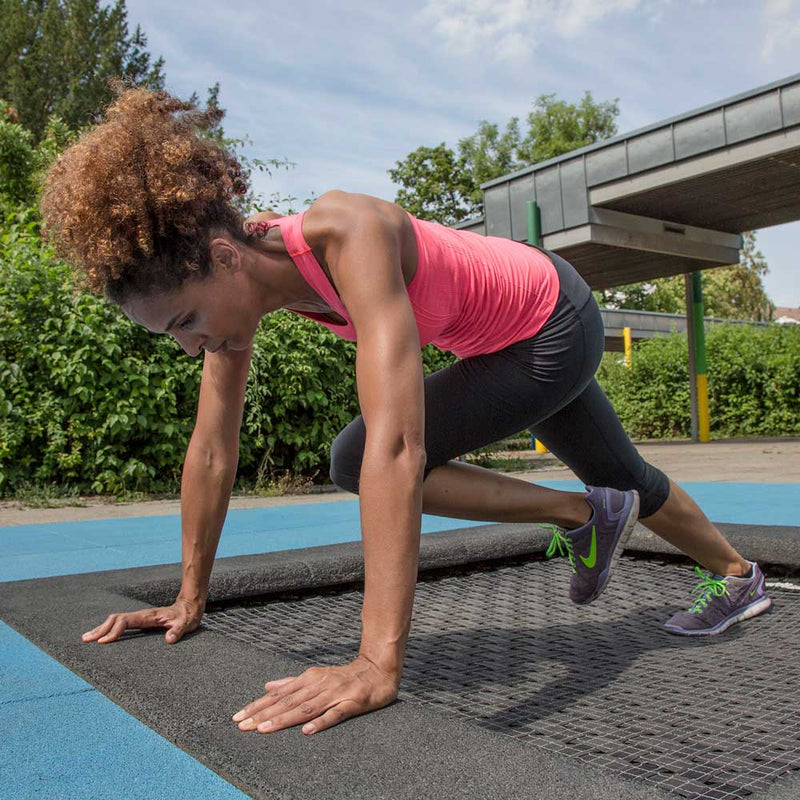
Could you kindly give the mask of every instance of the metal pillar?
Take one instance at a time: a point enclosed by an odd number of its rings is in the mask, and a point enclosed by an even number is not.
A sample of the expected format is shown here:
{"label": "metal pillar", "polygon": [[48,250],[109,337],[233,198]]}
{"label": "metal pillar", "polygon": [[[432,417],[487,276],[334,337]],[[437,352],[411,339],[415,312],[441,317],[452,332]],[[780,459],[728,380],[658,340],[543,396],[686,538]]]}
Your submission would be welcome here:
{"label": "metal pillar", "polygon": [[[537,201],[526,201],[527,237],[527,243],[532,246],[540,246],[541,238],[541,219],[539,207]],[[546,447],[532,435],[531,440],[532,448],[538,453],[542,454],[548,452]]]}
{"label": "metal pillar", "polygon": [[527,244],[539,247],[541,243],[541,217],[539,207],[537,201],[526,201],[527,237]]}
{"label": "metal pillar", "polygon": [[702,277],[700,272],[685,273],[685,284],[689,362],[689,373],[692,420],[691,424],[692,440],[696,442],[710,442],[710,423],[708,401],[707,362],[705,341],[704,312],[702,289]]}

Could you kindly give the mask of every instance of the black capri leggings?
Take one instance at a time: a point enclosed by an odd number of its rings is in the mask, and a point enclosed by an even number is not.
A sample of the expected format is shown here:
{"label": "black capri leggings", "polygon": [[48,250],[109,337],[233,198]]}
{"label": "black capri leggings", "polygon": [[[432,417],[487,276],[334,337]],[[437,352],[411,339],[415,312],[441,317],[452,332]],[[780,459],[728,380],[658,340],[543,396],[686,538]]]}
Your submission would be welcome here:
{"label": "black capri leggings", "polygon": [[[644,460],[626,434],[610,402],[593,377],[605,348],[601,314],[589,287],[570,264],[553,252],[545,251],[555,265],[561,286],[557,303],[549,319],[536,335],[512,344],[497,352],[468,357],[425,378],[425,444],[427,456],[425,478],[433,468],[459,456],[527,429],[587,485],[639,490],[641,502],[640,517],[646,517],[658,510],[670,494],[668,477]],[[366,433],[362,416],[358,416],[339,433],[331,447],[331,478],[338,487],[357,494]]]}

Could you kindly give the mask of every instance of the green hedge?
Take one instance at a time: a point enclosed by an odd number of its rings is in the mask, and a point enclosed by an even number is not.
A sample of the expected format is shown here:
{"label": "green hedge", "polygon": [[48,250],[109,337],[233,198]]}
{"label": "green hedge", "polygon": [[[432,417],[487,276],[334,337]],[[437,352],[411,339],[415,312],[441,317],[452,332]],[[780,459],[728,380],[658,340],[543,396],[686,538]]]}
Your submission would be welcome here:
{"label": "green hedge", "polygon": [[[153,335],[128,321],[120,311],[97,296],[74,292],[71,273],[42,245],[33,213],[0,206],[0,496],[12,495],[30,484],[99,493],[174,492],[179,486],[182,463],[195,418],[202,360],[188,357],[170,337]],[[240,451],[239,485],[254,485],[286,474],[326,481],[330,445],[337,432],[359,412],[354,375],[354,346],[309,320],[285,311],[265,317],[254,341],[253,362],[247,391]],[[756,328],[720,325],[708,330],[712,432],[716,437],[800,433],[800,330],[794,327]],[[598,375],[630,434],[638,438],[688,436],[690,424],[685,336],[645,341],[635,348],[633,368],[624,368],[617,357],[606,357]],[[422,351],[426,375],[455,361],[454,357],[429,346]]]}
{"label": "green hedge", "polygon": [[[707,341],[710,425],[713,438],[800,434],[800,326],[786,325],[755,326],[731,324],[715,324],[707,327]],[[634,348],[631,368],[626,368],[617,354],[606,354],[598,374],[598,379],[618,413],[628,433],[636,439],[686,437],[691,434],[687,336],[675,333],[668,337],[641,341]]]}
{"label": "green hedge", "polygon": [[[168,336],[156,336],[133,324],[116,308],[95,295],[74,292],[71,272],[42,247],[32,215],[6,210],[5,224],[0,229],[0,495],[10,495],[29,484],[42,485],[53,483],[83,491],[117,494],[134,491],[175,492],[179,486],[182,463],[195,418],[203,358],[191,358]],[[239,485],[251,485],[291,474],[327,480],[330,444],[338,431],[359,413],[354,371],[355,346],[308,319],[281,310],[265,318],[255,336],[240,447]],[[422,352],[426,374],[454,361],[454,356],[428,347]]]}

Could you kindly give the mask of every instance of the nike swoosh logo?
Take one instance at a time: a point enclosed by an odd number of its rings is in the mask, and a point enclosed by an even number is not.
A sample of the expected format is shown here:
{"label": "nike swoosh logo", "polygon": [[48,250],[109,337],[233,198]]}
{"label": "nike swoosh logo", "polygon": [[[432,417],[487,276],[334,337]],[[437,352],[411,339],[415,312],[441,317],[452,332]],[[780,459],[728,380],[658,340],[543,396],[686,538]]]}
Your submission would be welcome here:
{"label": "nike swoosh logo", "polygon": [[579,554],[580,559],[588,569],[594,568],[596,561],[597,551],[596,532],[596,528],[593,524],[592,531],[592,536],[589,554],[588,557]]}

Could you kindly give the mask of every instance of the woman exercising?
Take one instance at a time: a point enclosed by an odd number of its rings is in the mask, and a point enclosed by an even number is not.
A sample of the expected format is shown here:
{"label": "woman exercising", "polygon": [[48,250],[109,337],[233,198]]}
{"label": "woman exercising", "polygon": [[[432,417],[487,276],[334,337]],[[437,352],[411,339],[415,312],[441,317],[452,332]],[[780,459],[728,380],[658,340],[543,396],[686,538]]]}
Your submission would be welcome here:
{"label": "woman exercising", "polygon": [[[594,377],[605,344],[601,316],[588,286],[567,262],[548,251],[417,220],[395,204],[364,195],[331,190],[304,212],[284,218],[265,213],[244,221],[230,201],[247,190],[238,162],[200,134],[213,120],[190,103],[141,89],[120,89],[104,120],[63,153],[48,175],[41,204],[46,229],[62,256],[78,268],[87,287],[117,303],[131,320],[155,333],[172,335],[190,356],[205,352],[196,424],[188,446],[182,478],[182,585],[173,606],[112,614],[82,640],[112,643],[128,628],[166,627],[169,644],[198,627],[203,614],[211,571],[237,468],[239,435],[253,338],[262,317],[282,307],[311,318],[357,344],[356,375],[361,414],[331,444],[331,477],[338,486],[359,494],[365,573],[361,644],[357,657],[347,665],[313,669],[266,684],[267,693],[232,717],[242,730],[274,731],[300,724],[308,734],[390,703],[397,695],[413,605],[422,512],[461,519],[507,522],[548,522],[560,527],[554,540],[571,564],[570,598],[588,604],[602,593],[636,519],[714,573],[703,578],[695,604],[666,623],[667,630],[684,635],[715,634],[770,607],[759,565],[741,558],[682,489],[638,455]],[[528,428],[587,484],[587,493],[558,492],[452,459]],[[424,378],[420,347],[430,342],[454,352],[462,360]]]}

